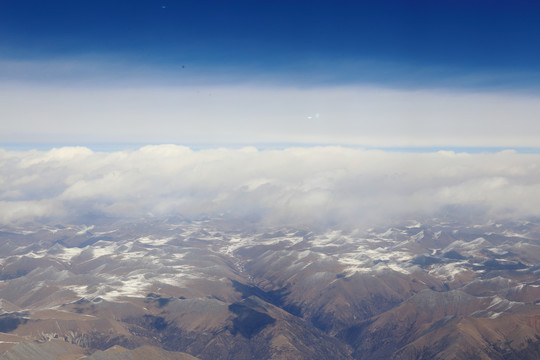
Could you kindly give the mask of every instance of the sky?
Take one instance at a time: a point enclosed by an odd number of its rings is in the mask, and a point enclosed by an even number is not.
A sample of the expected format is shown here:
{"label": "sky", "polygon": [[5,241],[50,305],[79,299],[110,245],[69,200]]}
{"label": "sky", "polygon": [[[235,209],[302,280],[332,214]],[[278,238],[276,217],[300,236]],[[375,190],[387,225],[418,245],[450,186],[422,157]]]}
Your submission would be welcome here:
{"label": "sky", "polygon": [[278,1],[83,0],[73,1],[10,0],[0,2],[0,225],[23,225],[30,221],[91,223],[101,218],[139,219],[177,215],[199,218],[205,215],[238,218],[269,225],[316,226],[368,226],[381,223],[450,215],[481,222],[538,217],[540,198],[540,46],[540,3],[532,1],[461,0],[402,1]]}
{"label": "sky", "polygon": [[210,1],[151,0],[137,1],[48,1],[2,1],[0,15],[0,144],[8,148],[17,144],[84,145],[97,147],[101,144],[181,144],[195,146],[343,145],[373,148],[536,148],[540,142],[540,106],[538,86],[540,82],[540,49],[535,42],[540,36],[540,5],[530,1]]}

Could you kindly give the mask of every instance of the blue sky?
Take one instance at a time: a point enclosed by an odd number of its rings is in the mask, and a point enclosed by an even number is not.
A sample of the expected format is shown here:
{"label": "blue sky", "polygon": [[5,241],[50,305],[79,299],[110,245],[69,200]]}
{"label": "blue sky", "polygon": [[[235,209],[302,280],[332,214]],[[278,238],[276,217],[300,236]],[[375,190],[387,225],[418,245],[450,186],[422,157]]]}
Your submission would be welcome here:
{"label": "blue sky", "polygon": [[[437,84],[437,78],[446,81],[457,74],[493,76],[485,85],[538,85],[533,81],[538,80],[540,49],[534,42],[540,37],[540,4],[529,1],[233,1],[185,1],[163,0],[129,1],[21,1],[4,2],[0,16],[0,32],[1,48],[4,59],[51,59],[108,57],[128,64],[162,67],[179,73],[181,65],[196,68],[224,68],[231,67],[258,72],[281,72],[322,73],[326,78],[340,82],[368,81],[385,83],[403,80],[416,85]],[[413,78],[409,69],[425,67],[424,72],[418,70]],[[353,64],[369,65],[367,70]]]}
{"label": "blue sky", "polygon": [[189,1],[160,0],[134,1],[18,1],[3,1],[0,11],[0,88],[2,121],[8,124],[0,136],[0,142],[93,143],[97,142],[178,143],[324,143],[372,146],[459,146],[534,147],[538,142],[540,109],[537,105],[540,80],[540,48],[536,43],[540,36],[540,4],[532,1]]}

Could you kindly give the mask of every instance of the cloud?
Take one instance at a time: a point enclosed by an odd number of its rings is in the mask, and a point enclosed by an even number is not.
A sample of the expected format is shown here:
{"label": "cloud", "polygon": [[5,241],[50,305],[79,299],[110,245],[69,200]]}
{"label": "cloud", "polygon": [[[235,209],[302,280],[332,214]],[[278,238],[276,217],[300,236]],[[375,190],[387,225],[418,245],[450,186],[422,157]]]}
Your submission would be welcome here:
{"label": "cloud", "polygon": [[301,147],[262,151],[252,147],[197,150],[175,145],[144,146],[133,151],[96,152],[84,147],[67,147],[44,151],[0,151],[0,224],[14,224],[33,220],[67,222],[82,222],[102,217],[125,218],[157,217],[178,215],[192,217],[210,215],[276,225],[364,225],[425,217],[441,216],[449,211],[475,215],[482,219],[521,218],[540,215],[540,154],[520,154],[513,151],[479,154],[446,152],[420,153],[389,152],[328,146],[322,147]]}
{"label": "cloud", "polygon": [[209,85],[163,86],[154,84],[77,86],[18,83],[0,86],[0,116],[3,120],[0,142],[72,144],[111,143],[126,143],[229,144],[254,144],[269,143],[292,144],[346,144],[378,147],[431,146],[473,147],[536,147],[540,142],[540,102],[537,95],[458,91],[394,89],[364,86],[319,86],[298,88],[292,86],[260,85]]}

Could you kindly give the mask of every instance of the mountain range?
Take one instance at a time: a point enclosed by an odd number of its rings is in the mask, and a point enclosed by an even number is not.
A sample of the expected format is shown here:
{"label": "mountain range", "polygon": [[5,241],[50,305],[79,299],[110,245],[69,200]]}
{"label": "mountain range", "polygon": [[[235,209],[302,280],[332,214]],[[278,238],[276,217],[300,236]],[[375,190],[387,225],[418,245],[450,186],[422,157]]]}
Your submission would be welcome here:
{"label": "mountain range", "polygon": [[540,355],[540,222],[534,219],[476,224],[437,219],[404,222],[385,228],[357,229],[261,228],[210,218],[195,220],[168,218],[132,221],[103,221],[93,225],[31,223],[0,227],[0,359],[326,359],[538,359]]}

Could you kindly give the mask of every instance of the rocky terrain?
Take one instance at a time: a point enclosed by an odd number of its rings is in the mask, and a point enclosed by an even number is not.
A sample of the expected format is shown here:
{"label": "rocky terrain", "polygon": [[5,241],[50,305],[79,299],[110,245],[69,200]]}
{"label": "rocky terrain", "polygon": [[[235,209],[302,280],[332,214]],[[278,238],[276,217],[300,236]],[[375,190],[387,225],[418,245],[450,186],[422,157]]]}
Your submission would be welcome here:
{"label": "rocky terrain", "polygon": [[27,224],[23,226],[6,226],[0,229],[0,359],[328,359],[538,359],[540,355],[540,222],[533,220],[506,223],[468,224],[434,219],[396,224],[392,227],[361,230],[324,230],[281,228],[259,229],[214,219],[194,221],[172,218],[163,220],[121,221],[89,225]]}

